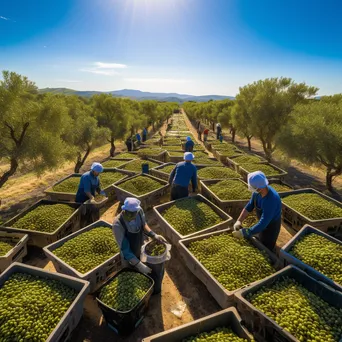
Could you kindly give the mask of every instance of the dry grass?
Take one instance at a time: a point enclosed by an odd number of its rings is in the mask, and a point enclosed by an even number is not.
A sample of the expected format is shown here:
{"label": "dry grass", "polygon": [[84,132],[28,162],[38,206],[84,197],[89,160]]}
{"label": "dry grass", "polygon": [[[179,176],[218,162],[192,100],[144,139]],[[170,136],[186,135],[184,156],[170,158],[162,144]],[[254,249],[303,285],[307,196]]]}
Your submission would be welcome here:
{"label": "dry grass", "polygon": [[[1,207],[2,211],[8,210],[13,205],[27,200],[30,198],[34,197],[38,198],[43,196],[43,191],[60,179],[74,172],[74,163],[68,162],[58,169],[59,170],[45,172],[44,174],[39,177],[33,172],[13,177],[0,189]],[[100,161],[108,157],[109,153],[110,145],[107,144],[96,149],[91,153],[81,171],[83,172],[89,169],[90,165],[95,161]],[[122,149],[122,142],[117,147],[118,151]]]}

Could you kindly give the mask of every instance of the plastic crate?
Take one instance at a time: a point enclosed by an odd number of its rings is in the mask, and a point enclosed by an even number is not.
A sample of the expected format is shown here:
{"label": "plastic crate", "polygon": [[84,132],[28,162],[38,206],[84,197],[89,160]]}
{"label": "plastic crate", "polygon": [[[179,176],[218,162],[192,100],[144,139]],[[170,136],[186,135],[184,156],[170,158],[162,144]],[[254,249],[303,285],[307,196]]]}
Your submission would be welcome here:
{"label": "plastic crate", "polygon": [[28,235],[19,233],[12,232],[0,231],[0,240],[17,244],[9,251],[4,255],[0,255],[0,274],[8,267],[14,262],[21,262],[23,258],[27,255],[27,247]]}
{"label": "plastic crate", "polygon": [[[108,161],[112,160],[122,162],[123,164],[128,162],[134,160],[134,158],[126,159],[128,158],[118,158],[120,157],[118,154],[118,157],[111,157],[107,158],[100,162],[102,164],[103,164]],[[104,164],[103,166],[105,170],[108,169],[115,169],[119,166],[113,167],[106,167]]]}
{"label": "plastic crate", "polygon": [[249,331],[251,331],[258,341],[293,342],[300,342],[294,336],[282,328],[274,321],[252,305],[252,304],[246,300],[246,295],[255,293],[263,287],[270,286],[280,278],[285,277],[293,278],[301,285],[321,298],[332,306],[342,309],[342,293],[334,290],[325,284],[318,282],[307,274],[295,266],[291,265],[264,279],[241,290],[235,294],[236,301],[238,310]]}
{"label": "plastic crate", "polygon": [[45,278],[56,280],[62,283],[78,292],[78,294],[74,301],[46,340],[46,342],[66,342],[70,337],[72,332],[78,324],[83,314],[83,307],[86,296],[89,292],[89,283],[85,281],[54,272],[50,272],[39,268],[15,262],[0,276],[0,289],[6,280],[14,273],[24,273]]}
{"label": "plastic crate", "polygon": [[[123,169],[123,166],[129,164],[129,163],[135,161],[133,160],[132,160],[127,163],[117,168],[118,170],[127,175],[130,177],[134,176],[141,173],[141,171],[132,171]],[[159,165],[163,165],[164,163],[158,160],[152,159],[153,158],[148,158],[145,160],[153,162]],[[150,173],[152,169],[149,169],[149,171]],[[139,157],[138,159],[140,159]]]}
{"label": "plastic crate", "polygon": [[[270,175],[266,175],[267,177],[268,178],[281,179],[282,181],[287,174],[287,172],[276,166],[272,164],[268,163],[260,163],[262,164],[266,164],[272,167],[276,170],[280,172],[279,174]],[[246,180],[247,182],[247,177],[249,173],[250,172],[246,170],[243,165],[239,165],[239,172],[242,176],[245,182]]]}
{"label": "plastic crate", "polygon": [[[289,187],[290,189],[289,191],[294,189],[293,186],[290,185],[286,182],[280,179],[276,179],[270,178],[269,180],[268,178],[269,184],[269,185],[276,184],[283,185]],[[283,192],[279,192],[277,193],[282,193],[286,191],[281,191]]]}
{"label": "plastic crate", "polygon": [[[238,163],[233,160],[237,157],[238,157],[237,155],[235,156],[227,157],[227,159],[226,161],[228,166],[235,170],[235,171],[239,172],[239,169],[241,165],[242,165],[243,168],[243,164],[238,164]],[[247,154],[253,156],[260,158],[260,162],[256,162],[256,164],[268,164],[267,160],[263,158],[256,154]]]}
{"label": "plastic crate", "polygon": [[90,292],[94,292],[102,282],[106,280],[111,275],[116,272],[120,270],[121,266],[121,260],[120,253],[116,254],[101,264],[86,273],[81,273],[69,265],[54,254],[53,251],[62,246],[66,242],[72,239],[81,234],[101,226],[112,228],[112,225],[105,221],[100,220],[62,239],[43,248],[43,250],[47,258],[52,261],[54,266],[58,272],[72,276],[89,282],[90,286]]}
{"label": "plastic crate", "polygon": [[[105,191],[106,195],[110,201],[116,200],[116,194],[115,190],[114,185],[128,178],[128,176],[124,171],[117,168],[113,169],[105,169],[104,168],[103,173],[109,172],[113,172],[122,174],[123,178],[104,188],[101,190]],[[101,175],[100,178],[101,180]]]}
{"label": "plastic crate", "polygon": [[[201,194],[220,208],[229,215],[235,220],[238,218],[242,210],[245,206],[248,203],[249,199],[243,200],[222,200],[213,192],[209,188],[209,186],[217,183],[223,180],[221,179],[217,180],[201,180],[200,183]],[[229,179],[239,181],[245,185],[248,186],[245,182],[240,179]]]}
{"label": "plastic crate", "polygon": [[[293,209],[284,203],[282,203],[282,223],[297,232],[306,224],[308,224],[328,234],[333,236],[337,236],[341,235],[342,231],[342,217],[323,220],[312,220],[306,217]],[[295,190],[287,192],[280,193],[280,197],[284,198],[290,195],[305,193],[314,193],[342,208],[342,203],[337,201],[330,197],[314,189],[309,188],[307,189],[303,189]]]}
{"label": "plastic crate", "polygon": [[[194,237],[184,239],[179,242],[180,253],[186,265],[195,276],[206,286],[208,290],[217,302],[222,308],[226,308],[234,304],[234,295],[240,288],[230,291],[224,288],[211,274],[198,260],[189,250],[188,247],[191,242],[204,240],[212,236],[223,234],[231,234],[233,230],[229,229],[218,231]],[[250,241],[255,247],[262,251],[265,251],[269,255],[271,262],[275,269],[279,269],[281,266],[279,259],[259,241],[255,238],[251,238]],[[250,283],[253,284],[259,282],[257,281]]]}
{"label": "plastic crate", "polygon": [[213,314],[194,321],[180,326],[143,339],[142,342],[179,342],[186,338],[205,332],[209,332],[219,327],[224,327],[231,328],[234,333],[239,337],[244,339],[248,341],[253,341],[252,335],[242,326],[241,322],[241,318],[237,311],[233,306],[229,308]]}
{"label": "plastic crate", "polygon": [[[162,149],[160,153],[153,156],[153,159],[158,161],[164,163],[166,158],[166,151]],[[141,149],[139,152],[138,156],[142,159],[150,159],[152,158],[146,155],[142,155],[139,153],[143,153],[144,149]],[[157,152],[157,149],[156,150]]]}
{"label": "plastic crate", "polygon": [[[172,163],[176,163],[180,162],[184,160],[184,154],[185,152],[181,150],[177,151],[168,151],[166,152],[167,160],[167,161]],[[181,154],[178,156],[174,156],[170,155],[170,152],[178,152]]]}
{"label": "plastic crate", "polygon": [[165,166],[172,165],[176,166],[176,164],[174,163],[169,162],[155,168],[151,169],[151,175],[160,179],[162,179],[168,182],[170,174],[169,176],[169,174],[162,171],[162,170]]}
{"label": "plastic crate", "polygon": [[[134,197],[141,201],[141,205],[144,210],[146,210],[159,203],[161,198],[165,195],[169,187],[169,185],[167,181],[158,178],[147,174],[140,174],[128,178],[115,184],[114,187],[118,199],[122,204],[127,197]],[[162,187],[156,190],[150,192],[143,195],[138,196],[125,190],[120,188],[120,184],[132,179],[136,178],[142,176],[147,177],[161,183]]]}
{"label": "plastic crate", "polygon": [[136,157],[135,159],[138,159],[139,158],[136,151],[123,151],[119,153],[116,153],[113,158],[114,159],[127,159],[127,161],[131,161],[133,159],[131,158],[123,158],[121,155],[125,153],[129,153],[137,156]]}
{"label": "plastic crate", "polygon": [[163,212],[170,207],[179,200],[172,201],[167,203],[156,206],[153,209],[156,214],[159,223],[159,227],[162,232],[164,237],[175,246],[178,247],[179,240],[196,236],[209,232],[221,230],[225,229],[233,225],[233,219],[227,214],[214,204],[207,199],[201,195],[196,195],[192,197],[192,198],[205,203],[211,207],[223,220],[222,222],[211,227],[209,227],[198,232],[196,232],[186,235],[182,235],[167,222],[162,215]]}
{"label": "plastic crate", "polygon": [[140,273],[134,269],[124,268],[115,275],[106,281],[99,289],[96,294],[97,303],[103,314],[105,320],[109,328],[110,328],[118,334],[123,336],[128,335],[133,332],[133,331],[142,321],[148,308],[148,304],[151,296],[153,292],[154,282],[152,278],[148,276],[143,274],[146,277],[151,281],[151,286],[144,297],[142,299],[135,307],[128,311],[124,312],[116,310],[108,306],[99,299],[98,297],[102,288],[108,284],[120,274],[126,272],[131,272]]}
{"label": "plastic crate", "polygon": [[50,200],[57,201],[75,202],[76,197],[76,193],[71,193],[57,192],[53,190],[53,187],[63,182],[68,179],[73,177],[77,177],[81,178],[82,174],[76,173],[74,173],[60,180],[45,190],[44,189],[44,193],[48,196]]}
{"label": "plastic crate", "polygon": [[284,267],[290,264],[292,264],[298,267],[303,270],[307,273],[312,277],[329,285],[341,292],[342,292],[342,284],[337,283],[314,268],[303,262],[289,253],[298,240],[299,240],[304,236],[311,234],[316,234],[322,236],[328,240],[342,246],[342,242],[319,230],[315,228],[308,225],[305,225],[286,245],[281,248],[279,256],[282,263]]}
{"label": "plastic crate", "polygon": [[[40,200],[13,218],[3,224],[0,228],[1,230],[5,230],[8,232],[14,232],[26,234],[29,236],[28,245],[39,247],[43,247],[64,237],[80,229],[82,210],[83,212],[83,204],[70,202],[62,202],[46,200]],[[41,205],[52,205],[54,204],[64,204],[69,206],[75,209],[74,213],[59,227],[52,233],[35,231],[24,229],[13,228],[12,226],[17,220],[21,218],[34,209]]]}
{"label": "plastic crate", "polygon": [[[193,162],[193,163],[198,169],[201,168],[206,167],[221,166],[225,166],[221,163],[220,165],[207,164],[206,165],[204,161],[202,165],[202,161],[201,160],[201,164],[195,164],[197,163],[196,158],[195,158]],[[210,160],[220,162],[214,157],[209,157],[206,159]]]}
{"label": "plastic crate", "polygon": [[242,151],[237,150],[233,152],[230,153],[232,154],[228,157],[228,156],[221,153],[223,151],[218,150],[213,153],[213,154],[220,162],[226,165],[228,164],[227,162],[227,158],[232,158],[235,157],[240,156],[244,154]]}

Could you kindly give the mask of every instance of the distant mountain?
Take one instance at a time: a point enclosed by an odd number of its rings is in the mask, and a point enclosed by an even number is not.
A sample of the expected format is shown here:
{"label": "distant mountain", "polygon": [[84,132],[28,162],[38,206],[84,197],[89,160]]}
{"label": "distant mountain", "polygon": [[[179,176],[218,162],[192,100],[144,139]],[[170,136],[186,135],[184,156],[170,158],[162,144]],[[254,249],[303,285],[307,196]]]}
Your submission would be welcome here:
{"label": "distant mountain", "polygon": [[133,99],[142,100],[146,100],[148,99],[161,101],[176,102],[184,102],[188,101],[205,102],[212,100],[235,99],[235,98],[231,96],[215,95],[208,95],[198,96],[182,94],[174,93],[162,93],[142,92],[144,91],[126,89],[114,91],[105,92],[95,91],[79,91],[71,89],[65,88],[44,88],[39,90],[40,93],[45,93],[50,92],[56,94],[74,95],[86,97],[90,97],[96,94],[106,93],[118,97],[127,97]]}

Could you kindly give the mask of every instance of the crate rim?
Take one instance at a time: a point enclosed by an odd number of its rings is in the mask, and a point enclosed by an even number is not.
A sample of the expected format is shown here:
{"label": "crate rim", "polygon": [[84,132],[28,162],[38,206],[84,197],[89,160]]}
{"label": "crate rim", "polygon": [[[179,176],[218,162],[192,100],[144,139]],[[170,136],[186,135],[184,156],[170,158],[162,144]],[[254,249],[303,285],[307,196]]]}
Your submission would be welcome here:
{"label": "crate rim", "polygon": [[[276,177],[283,177],[287,175],[289,173],[279,167],[271,163],[267,162],[266,165],[268,165],[272,167],[276,170],[281,172],[277,174],[274,174],[266,175],[267,178]],[[248,175],[251,172],[247,170],[240,164],[239,165],[240,170],[244,172],[244,173]],[[261,163],[256,163],[256,165],[263,164]],[[244,165],[243,163],[242,165]],[[264,164],[265,166],[265,163]]]}

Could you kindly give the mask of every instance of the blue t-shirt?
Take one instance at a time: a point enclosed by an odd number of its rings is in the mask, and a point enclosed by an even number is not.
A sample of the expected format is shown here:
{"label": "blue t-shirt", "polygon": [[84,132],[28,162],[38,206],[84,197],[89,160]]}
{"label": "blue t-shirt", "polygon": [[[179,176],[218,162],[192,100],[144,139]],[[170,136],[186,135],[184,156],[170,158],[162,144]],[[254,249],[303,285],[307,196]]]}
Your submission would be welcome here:
{"label": "blue t-shirt", "polygon": [[99,177],[95,176],[92,172],[93,171],[86,171],[81,177],[78,189],[76,196],[76,202],[81,203],[85,202],[89,199],[87,195],[86,196],[86,192],[90,192],[94,197],[96,189],[100,189],[100,182]]}
{"label": "blue t-shirt", "polygon": [[139,133],[137,133],[136,136],[137,141],[141,142],[139,141],[141,141],[141,137]]}
{"label": "blue t-shirt", "polygon": [[266,229],[269,224],[275,221],[280,219],[282,206],[281,200],[279,194],[270,186],[268,186],[268,193],[264,198],[258,193],[253,193],[252,197],[248,203],[245,208],[248,212],[252,212],[256,203],[257,208],[262,209],[262,214],[258,223],[252,227],[248,229],[242,229],[243,235],[247,237],[254,235],[261,232]]}
{"label": "blue t-shirt", "polygon": [[184,162],[186,161],[183,162],[179,162],[175,167],[171,173],[169,179],[169,183],[172,184],[178,185],[184,187],[188,187],[189,184],[191,179],[193,190],[194,193],[197,187],[197,169],[195,165],[190,162]]}
{"label": "blue t-shirt", "polygon": [[192,146],[192,148],[194,147],[194,143],[191,139],[189,142],[188,140],[185,144],[185,151],[188,152],[189,152]]}
{"label": "blue t-shirt", "polygon": [[147,131],[144,127],[143,131],[143,135],[145,135],[146,137],[147,133]]}

